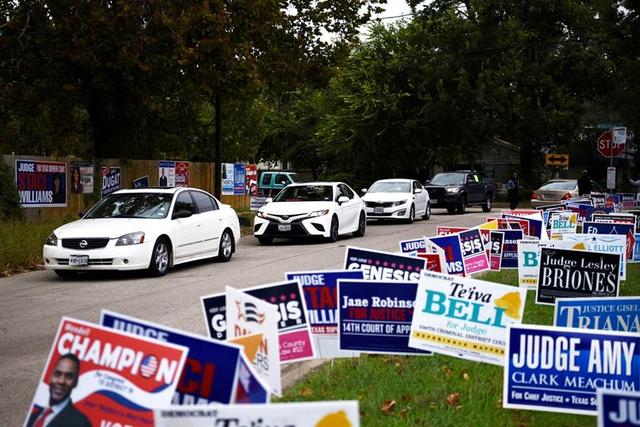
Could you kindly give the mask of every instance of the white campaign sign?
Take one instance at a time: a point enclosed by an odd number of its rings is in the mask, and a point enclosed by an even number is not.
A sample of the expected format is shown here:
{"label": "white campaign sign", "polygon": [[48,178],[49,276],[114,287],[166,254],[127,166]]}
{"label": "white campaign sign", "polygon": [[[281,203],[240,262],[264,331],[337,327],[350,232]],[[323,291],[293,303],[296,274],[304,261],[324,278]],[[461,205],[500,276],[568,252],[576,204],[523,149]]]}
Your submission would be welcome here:
{"label": "white campaign sign", "polygon": [[360,427],[358,401],[328,401],[326,402],[269,404],[263,405],[248,404],[244,405],[196,406],[191,407],[177,406],[164,409],[155,409],[154,414],[154,427],[242,427],[246,426],[265,427]]}
{"label": "white campaign sign", "polygon": [[584,250],[593,252],[608,253],[615,253],[620,254],[621,259],[620,268],[620,280],[626,280],[626,253],[627,239],[625,235],[586,234],[572,234],[563,236],[563,241],[570,242],[574,245],[569,249]]}
{"label": "white campaign sign", "polygon": [[270,386],[274,394],[281,396],[282,392],[281,379],[281,370],[279,352],[278,330],[277,326],[278,318],[278,312],[276,306],[231,287],[227,286],[225,292],[227,339],[232,340],[240,337],[262,333],[264,337],[252,364],[258,373]]}

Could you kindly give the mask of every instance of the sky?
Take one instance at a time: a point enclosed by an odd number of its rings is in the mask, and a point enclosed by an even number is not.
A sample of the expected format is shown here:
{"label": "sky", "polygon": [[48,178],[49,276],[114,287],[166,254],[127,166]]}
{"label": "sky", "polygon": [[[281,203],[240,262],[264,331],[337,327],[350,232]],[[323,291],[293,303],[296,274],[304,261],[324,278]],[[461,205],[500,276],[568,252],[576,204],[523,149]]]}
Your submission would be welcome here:
{"label": "sky", "polygon": [[[382,12],[373,16],[373,19],[379,18],[386,24],[390,24],[402,19],[408,19],[411,17],[409,16],[402,17],[401,15],[409,15],[412,11],[405,0],[387,0],[387,4],[380,6],[386,9]],[[366,25],[360,31],[360,37],[363,39],[367,38],[368,32]]]}

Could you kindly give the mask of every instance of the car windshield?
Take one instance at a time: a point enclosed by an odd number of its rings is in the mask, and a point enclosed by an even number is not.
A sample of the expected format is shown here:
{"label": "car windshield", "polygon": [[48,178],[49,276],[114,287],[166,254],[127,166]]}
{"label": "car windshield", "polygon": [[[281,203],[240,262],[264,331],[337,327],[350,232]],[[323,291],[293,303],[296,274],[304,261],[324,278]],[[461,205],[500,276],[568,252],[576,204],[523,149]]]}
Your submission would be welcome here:
{"label": "car windshield", "polygon": [[563,190],[567,191],[574,190],[577,185],[577,181],[552,181],[544,184],[539,190]]}
{"label": "car windshield", "polygon": [[369,190],[369,192],[376,193],[407,193],[411,191],[411,185],[409,182],[395,181],[378,181],[373,184]]}
{"label": "car windshield", "polygon": [[332,186],[328,185],[296,185],[287,187],[280,192],[274,199],[275,202],[307,202],[328,201],[332,201]]}
{"label": "car windshield", "polygon": [[431,184],[436,185],[453,185],[464,184],[465,174],[463,173],[439,173],[432,179]]}
{"label": "car windshield", "polygon": [[295,182],[299,182],[299,180],[297,176],[297,174],[293,173],[289,175],[290,179],[295,183]]}
{"label": "car windshield", "polygon": [[85,217],[87,219],[110,218],[153,218],[160,219],[166,217],[171,203],[172,194],[166,193],[125,193],[110,195],[100,201],[89,211]]}

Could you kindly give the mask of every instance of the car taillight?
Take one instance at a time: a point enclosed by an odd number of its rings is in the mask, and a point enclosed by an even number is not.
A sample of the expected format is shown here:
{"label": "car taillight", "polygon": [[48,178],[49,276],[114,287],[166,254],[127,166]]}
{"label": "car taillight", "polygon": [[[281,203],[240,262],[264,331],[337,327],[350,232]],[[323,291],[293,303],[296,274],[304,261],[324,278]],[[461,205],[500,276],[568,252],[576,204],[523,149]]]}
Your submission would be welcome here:
{"label": "car taillight", "polygon": [[572,198],[572,195],[569,193],[567,193],[563,195],[561,199],[563,200],[567,200]]}
{"label": "car taillight", "polygon": [[536,192],[534,190],[531,194],[531,197],[529,197],[533,200],[537,200],[538,198],[538,196]]}

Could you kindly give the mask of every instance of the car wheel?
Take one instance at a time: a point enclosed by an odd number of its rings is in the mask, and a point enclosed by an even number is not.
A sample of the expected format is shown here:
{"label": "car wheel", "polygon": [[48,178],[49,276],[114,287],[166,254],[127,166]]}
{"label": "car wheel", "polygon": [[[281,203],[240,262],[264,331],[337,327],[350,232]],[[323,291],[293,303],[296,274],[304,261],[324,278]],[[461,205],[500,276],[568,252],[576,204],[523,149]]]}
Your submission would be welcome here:
{"label": "car wheel", "polygon": [[261,245],[270,245],[273,241],[273,237],[267,236],[256,236],[258,241]]}
{"label": "car wheel", "polygon": [[171,253],[168,242],[165,238],[159,238],[156,242],[153,249],[149,267],[148,269],[150,274],[154,276],[163,276],[168,272]]}
{"label": "car wheel", "polygon": [[219,251],[217,259],[222,262],[228,262],[231,258],[233,253],[234,247],[233,237],[232,233],[228,230],[224,230],[220,239]]}
{"label": "car wheel", "polygon": [[423,220],[429,220],[431,215],[431,207],[429,202],[427,202],[427,207],[426,205],[425,213],[422,217]]}
{"label": "car wheel", "polygon": [[364,212],[361,212],[360,215],[359,220],[359,224],[358,229],[352,234],[356,237],[362,237],[365,235],[366,225],[366,216]]}
{"label": "car wheel", "polygon": [[464,198],[461,198],[456,210],[458,214],[464,214],[466,211],[466,197],[462,197]]}
{"label": "car wheel", "polygon": [[339,225],[337,217],[334,216],[331,222],[330,231],[328,239],[331,242],[336,242],[338,238],[339,232]]}
{"label": "car wheel", "polygon": [[65,279],[73,279],[77,277],[78,271],[64,270],[54,270],[54,271],[60,278]]}
{"label": "car wheel", "polygon": [[492,209],[492,199],[491,195],[487,195],[487,197],[485,201],[482,205],[482,211],[486,213],[491,211]]}
{"label": "car wheel", "polygon": [[410,209],[409,216],[406,221],[408,224],[412,224],[415,220],[415,205],[412,204]]}

